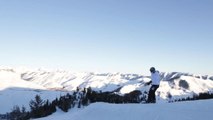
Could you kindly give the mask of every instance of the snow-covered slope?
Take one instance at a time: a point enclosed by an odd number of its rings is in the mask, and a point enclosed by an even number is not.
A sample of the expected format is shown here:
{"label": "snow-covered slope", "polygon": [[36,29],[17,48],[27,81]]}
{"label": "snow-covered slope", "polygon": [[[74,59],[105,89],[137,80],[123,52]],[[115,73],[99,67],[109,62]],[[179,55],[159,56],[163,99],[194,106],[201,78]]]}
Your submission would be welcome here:
{"label": "snow-covered slope", "polygon": [[[33,70],[20,68],[0,68],[0,100],[4,102],[0,102],[0,113],[4,113],[10,111],[13,106],[16,105],[28,107],[29,101],[34,98],[36,94],[40,94],[43,100],[47,99],[52,100],[61,95],[66,94],[66,90],[68,92],[74,90],[78,87],[83,88],[92,87],[93,90],[110,91],[118,90],[118,94],[123,94],[128,93],[134,90],[139,90],[143,92],[148,90],[150,86],[145,86],[144,83],[150,80],[149,76],[145,76],[137,74],[106,73],[103,74],[91,72],[74,72],[58,70],[51,70],[37,69]],[[162,81],[160,87],[157,91],[157,100],[162,103],[164,100],[168,100],[168,96],[170,96],[170,99],[175,99],[183,97],[193,96],[195,94],[203,92],[213,92],[213,76],[205,76],[176,72],[170,73],[161,73]]]}
{"label": "snow-covered slope", "polygon": [[52,100],[58,97],[62,94],[65,94],[65,92],[59,91],[55,91],[49,90],[42,86],[38,84],[37,84],[21,79],[20,73],[17,72],[17,71],[10,69],[1,69],[0,72],[0,114],[3,114],[7,112],[10,112],[13,107],[13,106],[17,105],[21,107],[24,106],[29,110],[29,101],[33,99],[36,95],[40,95],[42,98]]}
{"label": "snow-covered slope", "polygon": [[63,112],[59,110],[51,116],[39,119],[37,120],[91,120],[209,120],[213,118],[212,112],[213,104],[213,100],[204,100],[200,101],[196,101],[184,102],[175,103],[169,104],[171,103],[155,104],[114,104],[100,103],[96,103],[92,104],[85,108],[77,111],[72,111],[72,110],[67,113],[63,113]]}

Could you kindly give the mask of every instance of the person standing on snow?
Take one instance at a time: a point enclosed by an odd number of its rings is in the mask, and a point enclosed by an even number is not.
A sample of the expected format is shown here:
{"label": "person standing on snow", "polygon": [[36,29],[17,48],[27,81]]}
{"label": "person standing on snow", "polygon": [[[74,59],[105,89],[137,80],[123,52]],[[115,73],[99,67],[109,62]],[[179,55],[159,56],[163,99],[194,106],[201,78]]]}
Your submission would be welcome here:
{"label": "person standing on snow", "polygon": [[158,88],[159,88],[160,82],[160,78],[159,71],[155,71],[157,70],[153,67],[150,68],[151,76],[151,81],[147,83],[147,85],[151,84],[152,85],[149,90],[148,98],[147,103],[156,103],[155,93]]}

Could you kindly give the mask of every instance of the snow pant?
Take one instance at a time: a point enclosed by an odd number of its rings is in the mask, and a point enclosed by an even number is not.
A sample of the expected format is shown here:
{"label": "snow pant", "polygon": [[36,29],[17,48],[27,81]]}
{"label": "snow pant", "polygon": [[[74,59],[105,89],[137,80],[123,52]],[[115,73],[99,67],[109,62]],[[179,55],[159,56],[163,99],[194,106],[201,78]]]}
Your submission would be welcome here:
{"label": "snow pant", "polygon": [[156,101],[155,93],[156,91],[159,87],[159,85],[152,85],[149,91],[148,98],[147,102],[150,103],[155,103]]}

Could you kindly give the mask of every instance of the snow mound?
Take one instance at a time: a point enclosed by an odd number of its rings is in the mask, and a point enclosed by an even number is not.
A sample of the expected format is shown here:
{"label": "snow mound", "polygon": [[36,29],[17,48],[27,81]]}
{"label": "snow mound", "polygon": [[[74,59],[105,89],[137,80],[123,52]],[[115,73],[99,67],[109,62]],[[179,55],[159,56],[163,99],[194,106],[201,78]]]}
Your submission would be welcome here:
{"label": "snow mound", "polygon": [[140,119],[149,120],[208,120],[212,118],[212,114],[211,110],[213,107],[213,100],[203,100],[199,101],[192,101],[175,103],[153,104],[114,104],[100,103],[96,103],[92,104],[85,108],[78,111],[72,111],[72,110],[67,113],[64,113],[60,114],[56,113],[48,117],[44,118],[36,119],[39,120],[60,120],[58,119],[68,120],[72,119],[73,120],[142,120]]}

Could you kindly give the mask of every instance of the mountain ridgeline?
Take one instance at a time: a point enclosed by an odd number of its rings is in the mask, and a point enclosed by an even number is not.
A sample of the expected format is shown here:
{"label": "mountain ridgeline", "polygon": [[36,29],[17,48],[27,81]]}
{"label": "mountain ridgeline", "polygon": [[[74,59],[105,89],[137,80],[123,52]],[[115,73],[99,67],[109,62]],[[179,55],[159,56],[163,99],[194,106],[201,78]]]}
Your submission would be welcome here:
{"label": "mountain ridgeline", "polygon": [[[6,68],[8,69],[0,69],[0,73],[11,73],[15,75],[20,78],[20,79],[29,83],[35,84],[44,88],[48,90],[55,90],[72,91],[77,89],[75,88],[86,88],[90,87],[97,91],[110,92],[119,89],[118,94],[122,94],[130,92],[134,90],[147,91],[148,86],[144,86],[144,83],[150,81],[150,76],[145,76],[138,74],[133,74],[111,73],[105,73],[83,72],[74,72],[58,70],[53,71],[40,69],[35,70],[23,69],[12,69]],[[184,91],[188,93],[191,92],[195,93],[206,92],[213,92],[213,76],[207,75],[196,75],[188,73],[174,72],[161,72],[161,85],[158,91],[162,98],[164,98],[165,93],[176,91]],[[38,87],[34,89],[39,89]]]}

